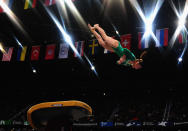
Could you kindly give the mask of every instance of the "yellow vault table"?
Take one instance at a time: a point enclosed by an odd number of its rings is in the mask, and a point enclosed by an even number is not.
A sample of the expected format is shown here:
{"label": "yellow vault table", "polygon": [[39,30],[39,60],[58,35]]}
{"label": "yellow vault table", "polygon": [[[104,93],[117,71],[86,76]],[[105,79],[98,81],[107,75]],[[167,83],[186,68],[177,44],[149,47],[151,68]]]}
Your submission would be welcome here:
{"label": "yellow vault table", "polygon": [[92,115],[92,109],[90,106],[83,102],[74,100],[69,100],[71,101],[66,101],[48,102],[42,103],[32,106],[27,112],[27,117],[28,121],[32,128],[41,128],[47,126],[50,121],[60,120],[69,121],[77,121],[81,118],[88,117],[86,116]]}

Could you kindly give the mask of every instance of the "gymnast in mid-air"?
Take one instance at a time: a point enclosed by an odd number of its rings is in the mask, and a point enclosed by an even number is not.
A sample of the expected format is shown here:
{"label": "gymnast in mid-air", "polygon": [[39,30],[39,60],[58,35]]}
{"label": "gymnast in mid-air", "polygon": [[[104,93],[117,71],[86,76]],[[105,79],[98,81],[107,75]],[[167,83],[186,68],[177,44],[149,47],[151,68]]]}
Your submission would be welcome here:
{"label": "gymnast in mid-air", "polygon": [[130,66],[135,69],[139,69],[142,68],[142,65],[139,63],[143,62],[143,58],[142,60],[143,55],[147,54],[146,53],[145,51],[140,55],[140,59],[136,59],[135,55],[129,50],[127,48],[123,48],[118,40],[114,39],[111,37],[107,36],[107,35],[103,29],[98,25],[100,24],[96,24],[92,27],[89,23],[88,26],[90,30],[96,38],[101,46],[106,49],[112,52],[115,52],[120,58],[117,62],[119,65]]}

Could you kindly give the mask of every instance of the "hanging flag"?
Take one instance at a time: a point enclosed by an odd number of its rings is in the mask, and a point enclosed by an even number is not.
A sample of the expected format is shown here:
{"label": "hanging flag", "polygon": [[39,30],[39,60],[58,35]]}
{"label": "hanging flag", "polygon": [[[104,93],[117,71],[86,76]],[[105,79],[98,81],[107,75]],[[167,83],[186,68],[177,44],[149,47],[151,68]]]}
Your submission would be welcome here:
{"label": "hanging flag", "polygon": [[46,6],[50,6],[56,3],[56,0],[45,0],[45,4]]}
{"label": "hanging flag", "polygon": [[31,60],[39,60],[40,48],[40,46],[32,46],[31,55]]}
{"label": "hanging flag", "polygon": [[187,42],[187,35],[186,31],[182,30],[184,31],[181,31],[178,37],[179,43],[182,44]]}
{"label": "hanging flag", "polygon": [[25,2],[24,9],[33,8],[37,7],[36,6],[37,0],[25,0]]}
{"label": "hanging flag", "polygon": [[120,38],[121,40],[121,44],[123,48],[126,48],[130,50],[131,46],[131,34],[124,34],[126,35],[122,35]]}
{"label": "hanging flag", "polygon": [[21,47],[18,48],[17,59],[17,61],[24,61],[25,59],[26,52],[27,50],[27,46],[23,46],[23,48]]}
{"label": "hanging flag", "polygon": [[104,54],[107,54],[112,52],[106,49],[104,49]]}
{"label": "hanging flag", "polygon": [[90,46],[89,54],[94,55],[96,54],[99,46],[98,42],[95,38],[94,40],[90,41],[89,48]]}
{"label": "hanging flag", "polygon": [[12,54],[13,50],[13,47],[9,48],[5,48],[5,53],[3,53],[2,61],[10,61],[11,59]]}
{"label": "hanging flag", "polygon": [[[84,54],[84,41],[78,41],[80,42],[75,42],[75,47],[77,50],[80,56],[83,56]],[[74,51],[74,57],[77,57],[77,55]]]}
{"label": "hanging flag", "polygon": [[[14,0],[0,0],[2,1],[7,5],[10,10],[12,7],[12,5]],[[0,13],[3,13],[4,12],[3,8],[0,7]]]}
{"label": "hanging flag", "polygon": [[156,37],[159,43],[158,42],[156,46],[158,47],[163,46],[168,46],[168,28],[164,28],[166,29],[157,29],[156,32]]}
{"label": "hanging flag", "polygon": [[47,45],[46,50],[45,60],[49,60],[54,59],[55,51],[55,49],[56,45],[54,44],[50,44],[52,45]]}
{"label": "hanging flag", "polygon": [[64,44],[60,44],[59,57],[60,59],[67,58],[68,58],[69,45],[65,43]]}
{"label": "hanging flag", "polygon": [[145,32],[138,32],[138,48],[140,49],[144,49],[150,47],[148,45],[148,41],[145,39],[143,39],[144,33]]}

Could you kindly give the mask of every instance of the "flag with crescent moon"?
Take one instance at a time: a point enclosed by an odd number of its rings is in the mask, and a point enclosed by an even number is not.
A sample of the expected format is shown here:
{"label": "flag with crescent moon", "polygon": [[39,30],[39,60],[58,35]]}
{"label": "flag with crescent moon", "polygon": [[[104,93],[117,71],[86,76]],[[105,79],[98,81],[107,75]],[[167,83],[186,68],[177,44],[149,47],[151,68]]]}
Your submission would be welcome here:
{"label": "flag with crescent moon", "polygon": [[39,60],[40,48],[40,46],[38,45],[36,46],[32,46],[31,55],[31,60]]}

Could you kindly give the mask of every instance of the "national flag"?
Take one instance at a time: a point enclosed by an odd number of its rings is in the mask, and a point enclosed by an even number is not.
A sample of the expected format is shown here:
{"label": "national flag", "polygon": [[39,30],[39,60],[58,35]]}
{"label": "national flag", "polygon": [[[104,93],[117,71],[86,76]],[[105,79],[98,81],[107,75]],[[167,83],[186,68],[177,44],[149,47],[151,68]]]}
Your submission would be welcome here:
{"label": "national flag", "polygon": [[45,60],[49,60],[54,59],[55,51],[55,49],[56,45],[54,44],[50,44],[52,45],[47,45],[46,50]]}
{"label": "national flag", "polygon": [[182,30],[178,36],[179,43],[182,44],[187,42],[187,35],[186,31],[183,30],[183,32]]}
{"label": "national flag", "polygon": [[10,61],[11,59],[12,54],[13,50],[13,47],[9,48],[5,48],[5,53],[3,53],[2,61]]}
{"label": "national flag", "polygon": [[126,34],[121,36],[120,35],[121,43],[122,47],[125,48],[129,49],[130,51],[131,45],[131,34]]}
{"label": "national flag", "polygon": [[[7,5],[10,10],[12,7],[12,5],[14,0],[0,0],[2,1]],[[3,8],[0,7],[0,13],[3,13],[4,12]]]}
{"label": "national flag", "polygon": [[106,49],[104,49],[104,54],[107,54],[112,52]]}
{"label": "national flag", "polygon": [[89,53],[92,55],[96,54],[99,46],[98,41],[95,39],[89,42],[90,43],[89,46],[90,48]]}
{"label": "national flag", "polygon": [[33,8],[37,7],[36,6],[37,0],[25,0],[25,2],[24,9]]}
{"label": "national flag", "polygon": [[45,0],[45,4],[46,6],[50,6],[56,3],[56,0]]}
{"label": "national flag", "polygon": [[66,43],[62,44],[60,44],[59,57],[60,59],[67,58],[68,58],[69,45]]}
{"label": "national flag", "polygon": [[25,59],[27,48],[27,46],[22,46],[24,47],[20,47],[18,48],[17,59],[19,61],[24,61]]}
{"label": "national flag", "polygon": [[[80,42],[75,42],[75,47],[77,50],[80,56],[83,56],[84,54],[84,41],[78,41]],[[74,57],[77,57],[77,55],[75,51],[74,53]]]}
{"label": "national flag", "polygon": [[150,47],[148,45],[148,41],[147,40],[143,38],[144,34],[144,32],[138,32],[138,48],[140,49],[144,49]]}
{"label": "national flag", "polygon": [[36,46],[32,46],[31,55],[31,60],[39,60],[40,48],[40,46],[38,45]]}
{"label": "national flag", "polygon": [[158,47],[161,46],[168,46],[168,28],[164,28],[166,29],[157,29],[156,32],[156,37],[159,43],[158,42],[156,46]]}

